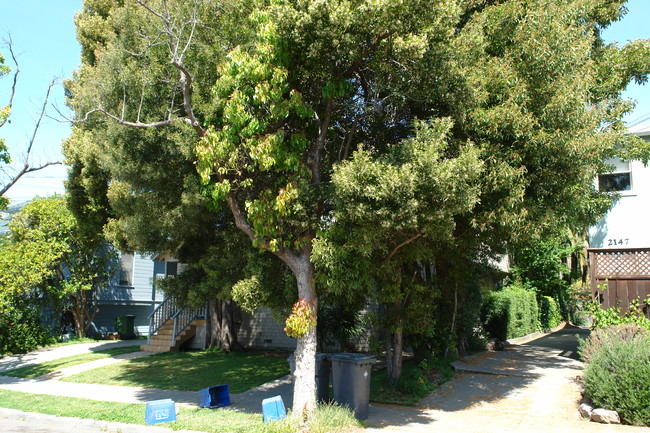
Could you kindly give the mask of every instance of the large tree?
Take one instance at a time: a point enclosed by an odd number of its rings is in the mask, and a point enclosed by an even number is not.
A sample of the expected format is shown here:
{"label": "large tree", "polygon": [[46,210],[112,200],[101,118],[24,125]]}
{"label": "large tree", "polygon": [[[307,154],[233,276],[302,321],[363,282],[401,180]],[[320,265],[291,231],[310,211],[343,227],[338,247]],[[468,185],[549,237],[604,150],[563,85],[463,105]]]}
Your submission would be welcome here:
{"label": "large tree", "polygon": [[98,292],[106,286],[115,267],[115,256],[110,247],[99,238],[88,238],[80,231],[72,214],[66,206],[66,199],[60,195],[47,198],[39,198],[30,202],[14,216],[9,224],[9,233],[0,243],[0,311],[11,310],[16,300],[34,295],[48,298],[59,313],[64,309],[70,309],[73,315],[78,336],[85,336],[98,309],[97,302]]}
{"label": "large tree", "polygon": [[[237,226],[256,246],[277,256],[294,274],[304,315],[315,318],[318,301],[312,255],[315,240],[338,223],[335,206],[342,185],[331,185],[336,173],[362,159],[384,171],[363,194],[350,194],[350,209],[405,214],[404,224],[367,232],[376,237],[360,244],[378,257],[384,249],[388,258],[396,247],[444,238],[446,249],[437,250],[438,275],[453,288],[467,260],[499,254],[509,240],[562,224],[589,222],[606,207],[608,199],[594,190],[592,180],[607,156],[646,156],[646,150],[634,151],[639,142],[625,135],[621,117],[631,106],[619,94],[631,79],[644,80],[648,71],[648,43],[641,42],[622,47],[603,45],[599,32],[622,14],[624,1],[587,0],[427,1],[401,3],[390,1],[297,1],[205,2],[88,0],[77,20],[84,62],[69,90],[80,127],[75,134],[90,133],[90,140],[105,140],[105,152],[132,147],[141,140],[193,148],[203,191],[214,205],[228,207]],[[376,201],[371,188],[384,195],[386,175],[414,165],[416,152],[403,151],[398,164],[387,164],[391,152],[400,153],[418,133],[417,120],[451,126],[444,140],[424,139],[424,149],[440,141],[448,143],[432,170],[440,170],[463,157],[468,142],[473,143],[482,162],[468,164],[468,179],[457,179],[460,186],[477,177],[479,165],[483,173],[473,196],[467,187],[445,193],[446,201],[416,191],[411,200],[431,200],[429,217],[420,205],[396,210],[394,201]],[[298,338],[293,412],[309,413],[315,405],[314,378],[315,329],[309,326],[289,331]],[[109,181],[108,196],[138,197],[149,192],[116,178]],[[148,161],[156,155],[144,152],[132,161],[147,175],[164,167],[165,161]],[[352,220],[351,230],[367,230],[374,217]],[[355,182],[369,182],[368,177],[339,175]],[[365,150],[352,156],[359,144]],[[434,183],[444,176],[431,176]]]}

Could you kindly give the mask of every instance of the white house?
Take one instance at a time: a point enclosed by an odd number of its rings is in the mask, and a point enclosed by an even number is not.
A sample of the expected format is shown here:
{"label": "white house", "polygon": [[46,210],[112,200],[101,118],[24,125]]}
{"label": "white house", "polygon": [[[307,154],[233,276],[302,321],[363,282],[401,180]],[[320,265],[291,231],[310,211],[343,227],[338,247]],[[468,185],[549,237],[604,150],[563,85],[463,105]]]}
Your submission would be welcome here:
{"label": "white house", "polygon": [[[615,169],[609,173],[601,175],[597,180],[597,187],[602,191],[617,192],[620,196],[612,208],[601,221],[589,229],[589,253],[592,293],[601,303],[602,307],[620,306],[625,312],[629,305],[629,301],[638,297],[642,303],[650,294],[650,166],[646,166],[640,161],[623,162],[619,160],[610,160]],[[638,136],[650,142],[650,121],[630,128],[630,133]],[[650,318],[650,306],[646,305],[645,312]]]}

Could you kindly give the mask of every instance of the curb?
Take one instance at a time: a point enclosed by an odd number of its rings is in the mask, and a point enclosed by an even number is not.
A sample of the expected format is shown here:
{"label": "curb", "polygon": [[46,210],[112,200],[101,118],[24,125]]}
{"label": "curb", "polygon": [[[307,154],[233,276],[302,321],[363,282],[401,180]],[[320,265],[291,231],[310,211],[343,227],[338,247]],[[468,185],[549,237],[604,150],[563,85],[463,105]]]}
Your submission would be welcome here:
{"label": "curb", "polygon": [[13,409],[0,408],[0,419],[12,419],[24,421],[39,421],[44,422],[52,426],[61,426],[61,431],[74,431],[74,429],[80,427],[97,430],[108,433],[202,433],[189,430],[173,430],[168,428],[115,422],[101,421],[96,420],[72,417],[62,417],[32,412],[25,412]]}
{"label": "curb", "polygon": [[539,338],[558,331],[563,329],[567,326],[567,322],[562,322],[557,326],[549,330],[541,331],[529,334],[525,336],[509,339],[504,342],[507,345],[517,345],[524,344]]}

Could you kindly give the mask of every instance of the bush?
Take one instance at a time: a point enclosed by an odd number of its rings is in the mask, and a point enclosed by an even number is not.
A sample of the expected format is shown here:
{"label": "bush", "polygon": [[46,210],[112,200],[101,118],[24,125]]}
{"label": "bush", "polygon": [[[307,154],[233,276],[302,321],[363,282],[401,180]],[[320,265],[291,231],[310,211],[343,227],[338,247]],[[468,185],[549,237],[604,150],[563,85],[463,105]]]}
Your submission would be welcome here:
{"label": "bush", "polygon": [[609,328],[598,328],[593,330],[588,338],[581,340],[578,351],[583,361],[588,363],[594,355],[604,346],[610,345],[615,342],[625,341],[626,342],[631,340],[638,335],[646,334],[650,336],[650,331],[635,324],[623,324],[607,327]]}
{"label": "bush", "polygon": [[[640,299],[637,298],[630,301],[629,310],[623,314],[619,307],[612,307],[605,309],[601,308],[600,304],[596,300],[592,300],[586,307],[591,314],[594,328],[606,328],[614,325],[627,324],[635,324],[650,330],[650,320],[646,317],[641,305]],[[643,303],[650,306],[650,295]]]}
{"label": "bush", "polygon": [[562,316],[560,312],[560,308],[558,302],[554,298],[547,296],[542,296],[539,303],[540,318],[540,322],[542,329],[547,330],[555,327],[559,325],[562,320]]}
{"label": "bush", "polygon": [[584,374],[585,395],[597,405],[608,409],[617,411],[623,420],[629,423],[637,425],[650,425],[650,369],[650,335],[644,333],[635,336],[628,341],[612,339],[592,354]]}
{"label": "bush", "polygon": [[54,340],[52,335],[45,325],[43,325],[41,315],[29,307],[26,308],[6,310],[0,313],[0,355],[25,353],[44,345],[51,344]]}
{"label": "bush", "polygon": [[537,322],[538,320],[538,305],[536,299],[535,293],[526,289],[522,286],[518,284],[513,284],[500,291],[490,293],[486,298],[481,309],[481,318],[484,328],[489,335],[500,340],[505,340],[526,335],[538,330]]}

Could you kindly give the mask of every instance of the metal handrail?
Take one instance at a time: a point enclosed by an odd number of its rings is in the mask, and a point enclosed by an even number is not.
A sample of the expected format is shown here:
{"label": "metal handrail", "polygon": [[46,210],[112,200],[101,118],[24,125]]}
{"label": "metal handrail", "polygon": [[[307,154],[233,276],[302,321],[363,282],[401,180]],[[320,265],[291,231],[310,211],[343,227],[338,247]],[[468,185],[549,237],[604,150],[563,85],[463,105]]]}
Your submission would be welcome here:
{"label": "metal handrail", "polygon": [[181,308],[177,312],[172,315],[171,319],[173,319],[173,331],[171,341],[171,345],[174,346],[177,336],[187,328],[194,320],[207,317],[207,304],[200,308],[192,310],[186,307]]}
{"label": "metal handrail", "polygon": [[149,320],[148,345],[150,342],[151,336],[161,328],[165,323],[168,320],[173,316],[179,312],[178,308],[174,298],[169,297],[164,299],[162,303],[149,314]]}
{"label": "metal handrail", "polygon": [[190,309],[185,306],[180,306],[173,297],[169,297],[164,299],[162,303],[149,314],[149,320],[148,345],[150,342],[151,336],[161,329],[168,320],[173,319],[173,330],[171,340],[171,345],[173,346],[177,336],[187,328],[193,320],[207,317],[207,304],[197,309]]}

